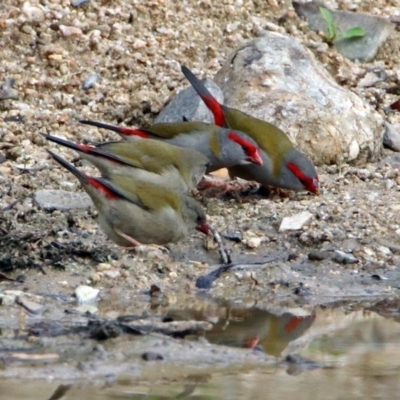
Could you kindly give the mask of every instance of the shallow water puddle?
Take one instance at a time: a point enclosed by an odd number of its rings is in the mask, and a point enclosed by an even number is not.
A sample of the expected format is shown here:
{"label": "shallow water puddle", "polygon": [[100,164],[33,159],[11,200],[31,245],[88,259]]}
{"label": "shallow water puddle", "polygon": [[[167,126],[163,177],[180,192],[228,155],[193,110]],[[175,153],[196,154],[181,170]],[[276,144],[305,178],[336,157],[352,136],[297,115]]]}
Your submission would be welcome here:
{"label": "shallow water puddle", "polygon": [[[271,311],[207,305],[203,310],[184,310],[170,309],[166,312],[169,320],[208,320],[214,327],[202,335],[207,339],[187,340],[161,338],[157,335],[135,336],[124,335],[122,340],[114,339],[103,342],[102,356],[94,358],[87,364],[62,356],[61,363],[26,361],[14,362],[0,353],[3,363],[0,382],[0,400],[45,399],[162,399],[166,398],[217,399],[312,399],[397,399],[400,386],[400,324],[370,311],[362,310],[345,312],[341,309],[318,308],[309,312],[298,309]],[[154,361],[143,361],[141,355],[146,350],[161,355],[164,360]],[[113,358],[121,349],[125,349],[126,354]]]}

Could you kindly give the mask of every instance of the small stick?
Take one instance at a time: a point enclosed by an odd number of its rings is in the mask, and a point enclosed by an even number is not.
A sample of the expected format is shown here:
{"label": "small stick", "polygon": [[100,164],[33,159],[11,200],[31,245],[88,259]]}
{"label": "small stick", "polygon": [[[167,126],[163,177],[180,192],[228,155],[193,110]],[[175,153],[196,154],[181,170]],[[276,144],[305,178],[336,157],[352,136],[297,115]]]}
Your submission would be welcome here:
{"label": "small stick", "polygon": [[232,263],[232,261],[229,252],[225,247],[222,241],[222,239],[218,232],[216,231],[214,227],[210,226],[210,231],[212,232],[213,238],[218,245],[218,251],[220,255],[220,258],[222,265],[227,265]]}

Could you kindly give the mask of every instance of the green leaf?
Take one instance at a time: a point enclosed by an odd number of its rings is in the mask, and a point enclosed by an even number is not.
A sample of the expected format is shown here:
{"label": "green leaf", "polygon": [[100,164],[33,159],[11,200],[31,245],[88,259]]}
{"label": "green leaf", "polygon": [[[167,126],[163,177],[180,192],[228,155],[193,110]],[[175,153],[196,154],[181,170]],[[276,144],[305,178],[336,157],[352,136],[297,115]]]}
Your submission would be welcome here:
{"label": "green leaf", "polygon": [[337,36],[336,26],[335,26],[332,15],[329,10],[324,7],[319,7],[320,12],[322,16],[326,22],[328,27],[328,33],[326,36],[328,40],[334,40]]}
{"label": "green leaf", "polygon": [[354,27],[347,30],[341,34],[339,36],[340,39],[344,39],[359,38],[364,37],[366,33],[364,29],[361,27]]}

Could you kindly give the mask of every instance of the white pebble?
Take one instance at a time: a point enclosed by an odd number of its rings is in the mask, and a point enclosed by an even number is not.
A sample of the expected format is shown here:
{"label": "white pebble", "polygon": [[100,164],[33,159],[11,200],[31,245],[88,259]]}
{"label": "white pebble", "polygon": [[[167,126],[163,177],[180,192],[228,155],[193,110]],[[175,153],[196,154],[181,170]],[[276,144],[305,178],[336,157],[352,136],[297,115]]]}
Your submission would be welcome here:
{"label": "white pebble", "polygon": [[254,238],[250,238],[246,243],[247,247],[253,249],[257,248],[259,247],[261,243],[261,239],[257,237],[252,237]]}
{"label": "white pebble", "polygon": [[59,28],[61,32],[64,37],[73,37],[82,36],[82,30],[79,28],[70,26],[60,25]]}
{"label": "white pebble", "polygon": [[25,2],[22,8],[22,11],[28,21],[40,21],[44,20],[44,14],[41,8],[33,6],[31,6],[31,4],[27,2]]}
{"label": "white pebble", "polygon": [[285,217],[282,221],[280,226],[279,229],[280,232],[291,230],[298,230],[302,229],[304,225],[308,223],[314,215],[307,211],[303,212],[299,213],[290,217]]}
{"label": "white pebble", "polygon": [[78,305],[88,304],[97,302],[96,301],[97,297],[99,293],[99,289],[96,289],[89,286],[83,285],[79,285],[75,290],[75,294],[77,299]]}

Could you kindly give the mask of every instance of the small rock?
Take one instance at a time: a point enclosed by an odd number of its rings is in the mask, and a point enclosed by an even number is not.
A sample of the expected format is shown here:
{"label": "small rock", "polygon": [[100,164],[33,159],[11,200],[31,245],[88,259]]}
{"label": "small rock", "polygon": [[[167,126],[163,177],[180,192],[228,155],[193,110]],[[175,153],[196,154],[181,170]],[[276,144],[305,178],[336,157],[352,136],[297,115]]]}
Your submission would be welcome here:
{"label": "small rock", "polygon": [[377,249],[377,251],[386,256],[390,256],[392,253],[390,249],[388,247],[384,246],[379,246]]}
{"label": "small rock", "polygon": [[223,232],[222,231],[221,236],[224,238],[228,240],[235,241],[233,242],[240,243],[243,239],[243,234],[241,231],[237,230],[233,231],[229,231]]}
{"label": "small rock", "polygon": [[[355,40],[341,39],[335,40],[334,44],[338,52],[351,60],[370,61],[376,56],[379,48],[386,40],[393,31],[394,27],[387,19],[363,13],[329,10],[332,16],[333,20],[338,32],[342,33],[349,29],[357,26],[364,28],[366,35]],[[319,9],[321,4],[316,1],[306,2],[293,1],[293,5],[297,14],[305,18],[311,30],[327,32],[327,24],[322,15]]]}
{"label": "small rock", "polygon": [[148,258],[154,258],[162,260],[165,260],[168,256],[161,246],[155,246],[147,245],[149,246],[143,245],[139,246],[136,246],[134,250],[137,255],[140,256]]}
{"label": "small rock", "polygon": [[76,7],[78,7],[90,1],[91,0],[74,0],[71,2],[71,6]]}
{"label": "small rock", "polygon": [[374,192],[369,193],[366,197],[366,199],[370,202],[375,202],[379,197],[380,199],[380,193]]}
{"label": "small rock", "polygon": [[136,50],[144,48],[147,46],[147,42],[143,40],[139,39],[136,39],[132,45],[132,48]]}
{"label": "small rock", "polygon": [[79,305],[86,305],[90,303],[95,303],[97,299],[97,297],[99,293],[99,289],[96,289],[89,286],[83,285],[79,285],[75,290],[75,294]]}
{"label": "small rock", "polygon": [[340,246],[345,253],[352,253],[356,250],[360,249],[361,246],[357,239],[353,238],[348,238],[344,240]]}
{"label": "small rock", "polygon": [[18,91],[15,89],[13,89],[13,85],[15,84],[15,79],[13,78],[9,78],[1,85],[0,94],[0,100],[12,99],[17,100],[19,96],[18,95]]}
{"label": "small rock", "polygon": [[382,76],[380,76],[373,72],[367,72],[365,76],[359,82],[357,86],[360,87],[369,87],[373,86],[377,83],[381,82],[384,80]]}
{"label": "small rock", "polygon": [[395,182],[391,179],[386,179],[385,182],[385,189],[388,190],[392,189],[395,185]]}
{"label": "small rock", "polygon": [[374,274],[370,276],[372,277],[370,278],[377,280],[387,280],[390,279],[382,275],[378,274]]}
{"label": "small rock", "polygon": [[164,359],[162,355],[158,353],[150,351],[149,351],[142,353],[142,359],[146,361],[155,361],[162,360]]}
{"label": "small rock", "polygon": [[392,123],[385,122],[385,131],[383,137],[383,142],[384,146],[390,148],[391,150],[399,152],[400,150],[400,124],[390,124]]}
{"label": "small rock", "polygon": [[304,225],[308,223],[311,219],[313,215],[310,212],[306,211],[297,214],[293,216],[283,218],[283,219],[279,228],[279,231],[282,232],[290,230],[298,230],[302,229]]}
{"label": "small rock", "polygon": [[108,263],[101,263],[96,266],[96,270],[99,272],[103,272],[107,270],[110,270],[111,269],[111,265]]}
{"label": "small rock", "polygon": [[60,24],[59,29],[64,37],[77,37],[82,36],[83,33],[81,29],[76,27],[63,25],[61,25]]}
{"label": "small rock", "polygon": [[99,78],[99,74],[95,73],[94,73],[85,79],[82,85],[82,89],[85,90],[92,88]]}
{"label": "small rock", "polygon": [[19,296],[16,301],[16,302],[24,308],[30,313],[35,315],[39,315],[42,314],[45,309],[45,306],[32,301],[27,299],[25,296]]}
{"label": "small rock", "polygon": [[[213,123],[214,119],[212,114],[196,92],[192,87],[181,90],[178,94],[161,112],[155,119],[155,123],[168,122],[182,122],[184,118],[190,121],[197,121],[209,123]],[[220,88],[209,78],[202,82],[206,84],[205,85],[211,93],[219,102],[223,103],[224,97]]]}
{"label": "small rock", "polygon": [[120,271],[116,270],[108,270],[103,272],[104,276],[111,279],[115,279],[120,277],[121,275]]}
{"label": "small rock", "polygon": [[254,249],[259,247],[261,243],[261,239],[257,237],[253,237],[246,241],[246,246],[251,249]]}
{"label": "small rock", "polygon": [[313,251],[309,252],[308,257],[309,260],[318,261],[324,260],[330,257],[332,253],[333,252],[328,251],[312,250]]}
{"label": "small rock", "polygon": [[34,202],[38,205],[43,209],[48,211],[57,210],[65,211],[75,209],[84,209],[88,208],[93,205],[92,201],[88,195],[84,192],[71,192],[60,190],[44,190],[39,190],[34,193]]}
{"label": "small rock", "polygon": [[34,6],[27,2],[23,3],[22,12],[24,14],[28,21],[33,22],[40,22],[44,20],[44,14],[41,8]]}
{"label": "small rock", "polygon": [[336,249],[332,257],[332,260],[338,263],[343,264],[347,264],[358,263],[358,259],[351,254],[350,253],[346,253],[344,252]]}
{"label": "small rock", "polygon": [[17,297],[15,294],[5,294],[1,297],[1,302],[2,306],[11,306],[15,304]]}

